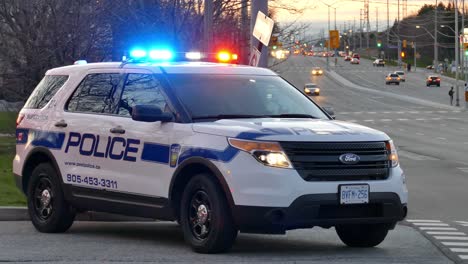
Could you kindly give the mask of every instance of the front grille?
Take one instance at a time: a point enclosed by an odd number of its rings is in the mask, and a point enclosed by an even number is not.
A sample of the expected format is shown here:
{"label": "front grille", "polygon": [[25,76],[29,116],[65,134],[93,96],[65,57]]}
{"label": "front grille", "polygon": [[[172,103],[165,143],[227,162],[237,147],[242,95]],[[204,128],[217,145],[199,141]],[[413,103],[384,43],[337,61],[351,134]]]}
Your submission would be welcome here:
{"label": "front grille", "polygon": [[[385,142],[323,142],[318,143],[314,142],[281,142],[281,146],[287,155],[293,166],[305,181],[353,181],[376,180],[388,179],[390,165]],[[341,154],[352,153],[360,156],[360,161],[356,164],[351,165],[342,163],[339,159]]]}

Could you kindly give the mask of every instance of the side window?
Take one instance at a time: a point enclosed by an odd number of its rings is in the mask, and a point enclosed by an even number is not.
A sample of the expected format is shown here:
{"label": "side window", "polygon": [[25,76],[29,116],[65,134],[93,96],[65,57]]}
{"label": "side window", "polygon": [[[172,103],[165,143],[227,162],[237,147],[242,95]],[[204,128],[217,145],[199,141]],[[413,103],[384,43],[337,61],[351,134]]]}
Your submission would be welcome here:
{"label": "side window", "polygon": [[32,93],[29,98],[25,105],[25,108],[34,109],[40,109],[44,107],[52,98],[60,88],[61,88],[68,78],[68,76],[62,75],[46,75],[37,86]]}
{"label": "side window", "polygon": [[119,106],[118,114],[122,116],[131,116],[131,108],[136,105],[155,105],[159,107],[163,112],[168,110],[167,102],[161,90],[161,84],[150,74],[130,73],[125,82]]}
{"label": "side window", "polygon": [[117,98],[116,90],[119,84],[122,75],[118,73],[100,73],[96,74],[88,74],[75,91],[68,103],[67,110],[73,112],[109,113],[114,113],[117,103],[116,96]]}

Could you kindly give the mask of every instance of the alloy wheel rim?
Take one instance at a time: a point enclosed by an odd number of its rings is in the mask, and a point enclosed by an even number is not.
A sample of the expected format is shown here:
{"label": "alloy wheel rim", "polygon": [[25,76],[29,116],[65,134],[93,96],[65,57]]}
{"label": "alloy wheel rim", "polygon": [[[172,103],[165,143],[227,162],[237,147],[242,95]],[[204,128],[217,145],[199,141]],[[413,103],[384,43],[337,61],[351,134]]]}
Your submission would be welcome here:
{"label": "alloy wheel rim", "polygon": [[47,178],[43,176],[38,181],[35,187],[33,200],[34,208],[36,215],[40,220],[44,221],[48,220],[51,216],[54,210],[53,205],[54,195],[52,191],[52,185],[51,181]]}
{"label": "alloy wheel rim", "polygon": [[198,190],[193,195],[190,203],[189,214],[189,218],[190,228],[192,233],[197,240],[203,240],[207,238],[211,231],[212,222],[211,213],[211,203],[209,199],[208,194],[203,190]]}

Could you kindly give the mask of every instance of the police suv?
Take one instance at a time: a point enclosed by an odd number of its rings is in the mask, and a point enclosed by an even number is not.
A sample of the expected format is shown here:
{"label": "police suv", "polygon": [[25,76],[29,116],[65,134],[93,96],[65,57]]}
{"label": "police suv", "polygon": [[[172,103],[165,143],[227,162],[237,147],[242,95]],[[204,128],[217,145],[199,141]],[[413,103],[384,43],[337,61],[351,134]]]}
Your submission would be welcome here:
{"label": "police suv", "polygon": [[[37,230],[48,233],[63,232],[70,228],[77,212],[98,211],[179,222],[187,242],[197,252],[210,253],[226,251],[232,246],[239,232],[284,234],[287,230],[312,227],[335,228],[339,237],[346,245],[354,247],[373,247],[382,242],[389,231],[406,216],[408,195],[405,176],[399,165],[397,153],[393,142],[385,133],[355,124],[337,121],[307,96],[270,70],[262,68],[210,62],[179,62],[130,60],[125,62],[78,64],[49,70],[33,92],[18,116],[16,135],[16,154],[13,163],[17,185],[27,196],[27,203],[32,222]],[[168,60],[172,55],[167,53],[160,53]],[[143,58],[144,52],[133,54]]]}

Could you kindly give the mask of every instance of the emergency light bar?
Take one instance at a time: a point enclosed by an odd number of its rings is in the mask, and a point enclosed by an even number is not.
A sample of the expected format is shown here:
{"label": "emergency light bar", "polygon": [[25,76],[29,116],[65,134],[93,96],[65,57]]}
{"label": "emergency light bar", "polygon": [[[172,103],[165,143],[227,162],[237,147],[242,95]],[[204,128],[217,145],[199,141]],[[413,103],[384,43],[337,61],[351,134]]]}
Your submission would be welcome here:
{"label": "emergency light bar", "polygon": [[140,62],[158,62],[181,61],[206,61],[226,63],[238,63],[238,55],[225,50],[220,51],[216,53],[205,53],[192,51],[188,52],[173,52],[168,49],[151,49],[149,50],[137,48],[139,49],[134,49],[129,52],[129,57],[123,55],[123,60],[125,63]]}

